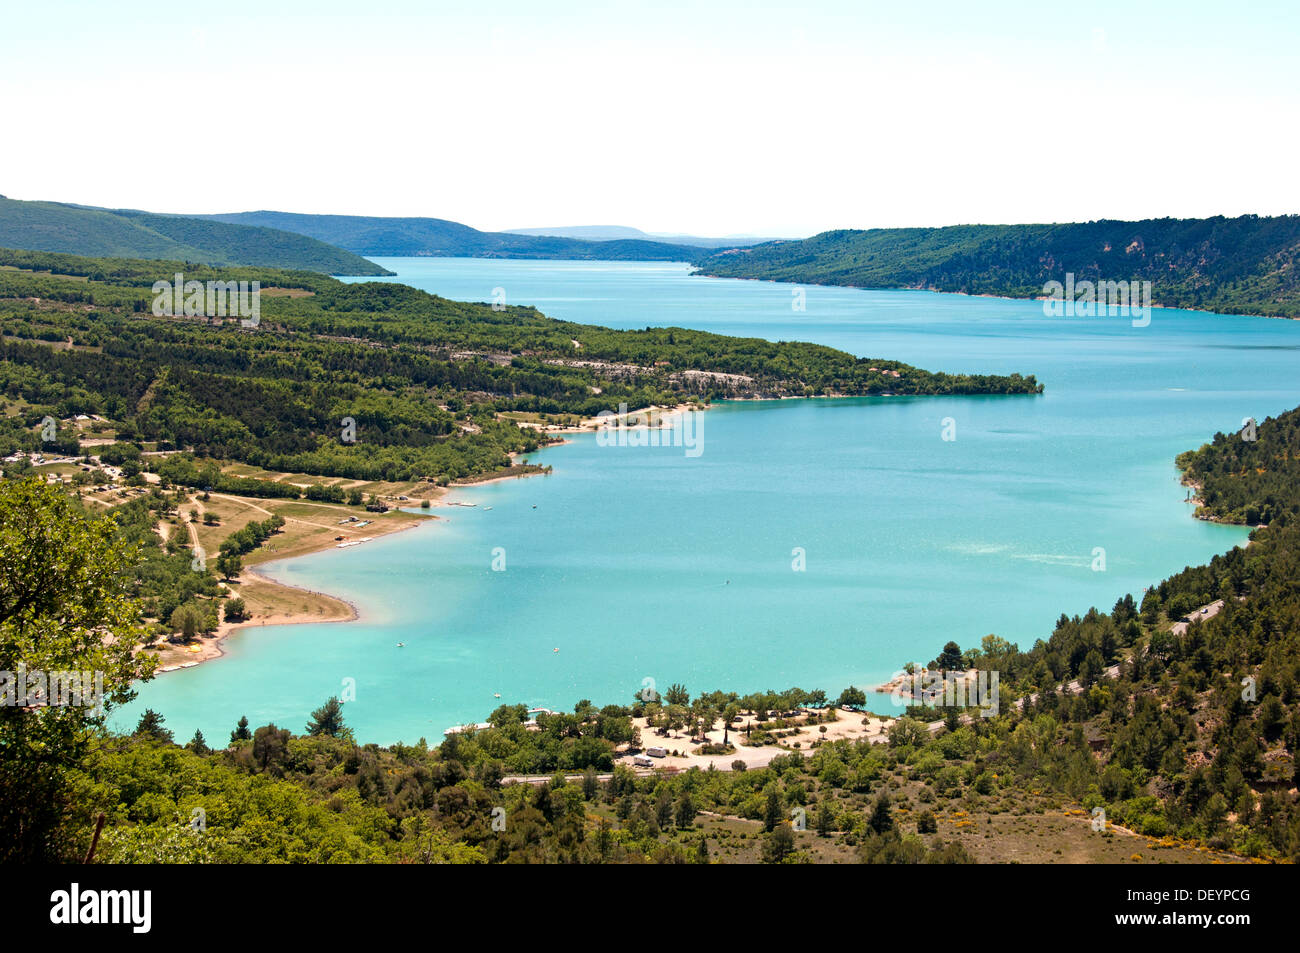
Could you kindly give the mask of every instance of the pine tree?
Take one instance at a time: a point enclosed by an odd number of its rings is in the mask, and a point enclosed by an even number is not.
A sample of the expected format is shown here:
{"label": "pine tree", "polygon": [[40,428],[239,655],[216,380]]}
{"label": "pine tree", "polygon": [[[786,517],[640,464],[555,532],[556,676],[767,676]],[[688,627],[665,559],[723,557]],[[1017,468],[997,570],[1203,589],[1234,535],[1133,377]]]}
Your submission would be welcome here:
{"label": "pine tree", "polygon": [[787,824],[781,823],[770,833],[764,842],[762,849],[762,859],[764,863],[780,863],[795,850],[795,840],[792,828]]}
{"label": "pine tree", "polygon": [[881,793],[874,806],[868,823],[872,830],[878,834],[883,834],[894,829],[894,822],[891,815],[889,798],[887,794]]}
{"label": "pine tree", "polygon": [[146,738],[155,741],[169,744],[173,742],[173,733],[165,728],[163,716],[151,709],[146,709],[139,721],[134,732],[134,736]]}
{"label": "pine tree", "polygon": [[764,828],[766,832],[771,832],[783,821],[783,807],[780,793],[773,787],[768,790],[764,821]]}
{"label": "pine tree", "polygon": [[710,857],[706,838],[702,836],[697,843],[696,854],[696,862],[700,864],[708,864],[710,861]]}
{"label": "pine tree", "polygon": [[326,703],[312,713],[312,721],[306,726],[307,734],[315,736],[323,735],[336,738],[344,729],[342,713],[342,704],[336,696],[331,696]]}
{"label": "pine tree", "polygon": [[815,821],[816,830],[820,836],[829,836],[834,829],[835,820],[835,816],[833,808],[828,800],[823,799],[819,805]]}

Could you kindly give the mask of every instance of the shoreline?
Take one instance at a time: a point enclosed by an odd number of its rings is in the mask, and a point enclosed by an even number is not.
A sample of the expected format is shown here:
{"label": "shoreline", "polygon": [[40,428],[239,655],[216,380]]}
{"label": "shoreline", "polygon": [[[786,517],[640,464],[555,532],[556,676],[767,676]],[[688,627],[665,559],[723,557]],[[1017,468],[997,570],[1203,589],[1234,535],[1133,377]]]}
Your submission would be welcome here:
{"label": "shoreline", "polygon": [[[231,623],[221,622],[213,636],[196,639],[197,653],[191,647],[164,643],[161,653],[149,647],[144,651],[156,651],[161,661],[155,675],[194,667],[225,656],[223,645],[226,639],[242,630],[268,626],[316,623],[344,623],[362,620],[363,616],[355,603],[331,594],[279,582],[249,566],[244,568],[248,580],[236,592],[225,586],[232,596],[242,596],[247,585],[266,587],[282,593],[289,592],[315,601],[318,610],[269,614],[263,618]],[[653,421],[658,414],[660,423],[682,413],[707,411],[712,405],[680,404],[671,408],[652,406],[602,418],[586,418],[575,427],[546,429],[536,428],[551,433],[597,433],[628,417],[646,415]],[[430,498],[430,507],[476,506],[447,499],[453,490],[551,474],[549,468],[540,467],[522,474],[503,473],[480,480],[437,487]],[[440,518],[418,507],[413,511],[399,507],[393,512],[407,512],[422,519],[379,531],[378,536],[389,536]],[[890,680],[866,689],[872,694],[893,694],[903,687],[905,680],[896,673]],[[322,544],[288,556],[266,560],[267,563],[316,555],[331,548],[331,544]],[[1190,515],[1200,521],[1241,528],[1249,534],[1258,528],[1200,516],[1198,504]],[[819,398],[789,396],[772,398],[736,398],[735,401],[788,400],[807,400]],[[1201,486],[1185,479],[1180,473],[1179,485],[1201,491]],[[566,445],[574,441],[560,438],[537,449]],[[962,672],[958,679],[965,685],[972,672]],[[1237,546],[1250,546],[1249,537]],[[509,454],[512,461],[524,452]],[[838,399],[827,395],[817,395],[825,399]]]}
{"label": "shoreline", "polygon": [[[298,611],[275,611],[236,622],[221,621],[211,636],[200,636],[188,645],[163,641],[140,649],[158,657],[160,663],[154,675],[188,669],[226,656],[223,644],[230,637],[244,630],[269,626],[360,621],[364,617],[355,603],[332,594],[281,582],[257,570],[270,563],[313,556],[337,547],[330,541],[284,557],[266,560],[256,566],[246,566],[241,572],[242,581],[235,587],[223,583],[229,597],[251,598],[284,597],[307,600]],[[430,515],[421,520],[376,530],[375,540],[423,526],[438,518]]]}
{"label": "shoreline", "polygon": [[[223,645],[227,639],[247,629],[283,625],[341,623],[360,621],[363,617],[357,604],[338,596],[280,582],[258,571],[258,566],[290,559],[310,557],[338,547],[336,542],[328,540],[289,555],[266,559],[254,566],[245,566],[241,572],[242,580],[233,587],[227,583],[221,583],[230,598],[246,598],[250,592],[282,597],[304,598],[307,602],[297,611],[274,611],[237,622],[221,621],[211,636],[199,636],[189,645],[166,641],[141,647],[140,651],[154,654],[160,660],[154,676],[187,669],[222,658],[226,655]],[[609,422],[643,414],[660,415],[661,420],[686,411],[706,409],[693,404],[681,404],[669,409],[655,405],[604,418],[588,417],[572,428],[535,428],[547,433],[596,433],[609,426]],[[447,499],[454,490],[547,475],[550,471],[541,467],[521,473],[502,473],[482,479],[436,487],[429,499],[429,509],[468,505]],[[415,516],[417,520],[390,527],[372,524],[367,530],[377,539],[422,526],[440,518],[420,507],[398,506],[393,511]],[[566,439],[559,439],[538,449],[572,443]],[[511,459],[520,456],[521,452],[509,454]]]}
{"label": "shoreline", "polygon": [[[1019,296],[991,293],[976,293],[961,291],[945,291],[928,287],[906,286],[870,286],[812,281],[796,281],[788,279],[715,274],[697,268],[687,277],[704,277],[721,280],[753,281],[809,287],[840,288],[867,291],[904,291],[921,292],[940,295],[952,295],[973,298],[985,298],[1009,301],[1042,301],[1051,299],[1045,295]],[[1263,314],[1254,312],[1227,312],[1165,304],[1153,301],[1151,308],[1156,309],[1214,315],[1224,317],[1245,317],[1295,321],[1300,319],[1296,316]]]}

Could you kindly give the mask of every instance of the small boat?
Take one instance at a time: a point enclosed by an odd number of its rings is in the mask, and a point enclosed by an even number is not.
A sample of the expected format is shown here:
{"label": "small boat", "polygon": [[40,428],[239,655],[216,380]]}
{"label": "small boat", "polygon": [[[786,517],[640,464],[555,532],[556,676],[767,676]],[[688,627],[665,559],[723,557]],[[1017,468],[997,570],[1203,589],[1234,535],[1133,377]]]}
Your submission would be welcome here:
{"label": "small boat", "polygon": [[499,693],[494,693],[494,698],[495,698],[499,699],[501,696],[501,694]]}
{"label": "small boat", "polygon": [[404,647],[405,643],[403,642],[398,642],[396,647]]}

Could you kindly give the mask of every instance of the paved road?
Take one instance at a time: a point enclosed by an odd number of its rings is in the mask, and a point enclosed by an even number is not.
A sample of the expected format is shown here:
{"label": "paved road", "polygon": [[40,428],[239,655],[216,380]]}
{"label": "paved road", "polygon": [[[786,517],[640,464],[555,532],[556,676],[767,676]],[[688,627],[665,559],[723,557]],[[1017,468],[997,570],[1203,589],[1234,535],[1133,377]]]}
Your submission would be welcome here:
{"label": "paved road", "polygon": [[[1224,600],[1218,600],[1203,607],[1188,617],[1194,620],[1204,620],[1212,618],[1220,612],[1224,605]],[[1181,621],[1174,624],[1171,629],[1172,634],[1181,635],[1185,634],[1189,626],[1188,622]]]}

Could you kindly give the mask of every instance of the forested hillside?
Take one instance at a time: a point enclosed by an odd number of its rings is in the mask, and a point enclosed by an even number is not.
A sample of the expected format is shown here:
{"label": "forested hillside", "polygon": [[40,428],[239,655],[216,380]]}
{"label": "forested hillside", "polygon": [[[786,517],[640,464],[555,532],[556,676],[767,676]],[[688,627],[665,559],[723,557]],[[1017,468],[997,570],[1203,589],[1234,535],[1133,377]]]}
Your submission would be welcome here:
{"label": "forested hillside", "polygon": [[1209,444],[1178,459],[1189,476],[1202,481],[1207,507],[1216,515],[1242,520],[1248,514],[1267,515],[1272,523],[1253,532],[1249,543],[1152,586],[1140,599],[1122,598],[1111,611],[1061,616],[1052,635],[1024,652],[992,636],[962,655],[964,664],[1001,672],[1002,684],[1015,686],[1010,697],[1033,695],[1012,718],[1022,724],[982,758],[991,771],[1015,773],[1022,783],[1044,781],[1137,833],[1198,843],[1250,856],[1300,859],[1300,526],[1294,517],[1300,504],[1300,475],[1291,463],[1300,409],[1259,424],[1255,441],[1221,433]]}
{"label": "forested hillside", "polygon": [[1197,487],[1201,507],[1198,515],[1225,522],[1253,525],[1294,522],[1300,502],[1300,495],[1291,490],[1300,483],[1300,411],[1291,410],[1259,425],[1244,421],[1242,430],[1229,434],[1217,433],[1212,442],[1195,451],[1179,455],[1178,464],[1184,471],[1184,481]]}
{"label": "forested hillside", "polygon": [[[190,268],[178,263],[80,259],[68,256],[0,251],[0,391],[32,408],[7,424],[9,447],[37,439],[28,427],[47,409],[61,419],[75,413],[103,415],[118,424],[118,437],[281,470],[364,479],[455,479],[503,467],[510,452],[534,449],[545,436],[500,418],[504,412],[589,416],[626,404],[633,408],[739,395],[1038,393],[1034,377],[938,374],[888,360],[867,361],[827,347],[728,337],[675,328],[620,331],[553,320],[528,307],[492,308],[442,299],[397,283],[346,284],[312,273]],[[178,269],[194,280],[260,277],[264,291],[260,327],[246,330],[235,320],[153,317],[151,284]],[[356,443],[339,442],[340,420],[356,421]]]}
{"label": "forested hillside", "polygon": [[597,240],[558,236],[539,236],[513,232],[486,232],[452,221],[423,217],[393,218],[339,215],[316,215],[270,211],[256,211],[203,216],[223,222],[261,226],[300,233],[370,257],[394,257],[417,256],[674,261],[688,261],[701,252],[701,247],[645,238]]}
{"label": "forested hillside", "polygon": [[801,241],[780,242],[696,256],[692,262],[708,275],[875,288],[909,288],[1015,297],[1041,297],[1046,281],[1064,282],[1068,272],[1078,280],[1151,281],[1153,302],[1161,306],[1290,317],[1300,317],[1300,216],[1235,218],[1161,219],[1130,222],[1108,220],[1069,224],[991,225],[829,231]]}
{"label": "forested hillside", "polygon": [[169,259],[213,265],[238,265],[301,269],[336,275],[384,275],[390,273],[353,253],[297,233],[272,228],[232,225],[215,221],[126,210],[99,209],[59,203],[17,201],[0,197],[0,247],[16,248],[90,256]]}

